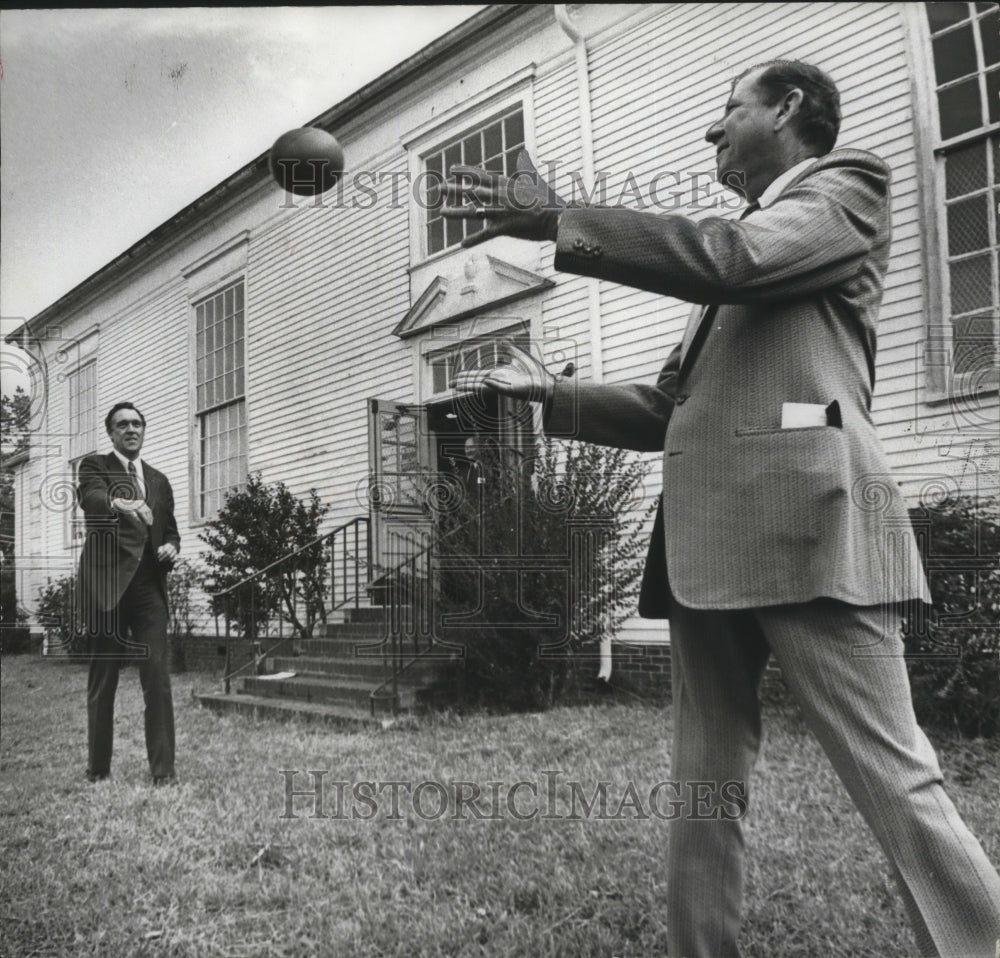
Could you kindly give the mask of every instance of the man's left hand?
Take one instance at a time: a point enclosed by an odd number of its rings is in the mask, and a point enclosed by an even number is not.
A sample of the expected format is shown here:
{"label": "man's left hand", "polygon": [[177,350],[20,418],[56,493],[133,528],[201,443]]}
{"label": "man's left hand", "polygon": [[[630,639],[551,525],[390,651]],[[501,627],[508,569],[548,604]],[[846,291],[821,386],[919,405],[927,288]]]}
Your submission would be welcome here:
{"label": "man's left hand", "polygon": [[172,543],[165,543],[158,548],[157,555],[160,562],[169,565],[173,564],[177,557],[178,551]]}
{"label": "man's left hand", "polygon": [[478,219],[484,221],[484,228],[463,240],[462,247],[471,247],[499,235],[531,240],[556,240],[560,214],[568,205],[539,175],[527,152],[522,149],[518,156],[515,173],[511,178],[479,168],[457,165],[452,167],[446,187],[447,201],[441,212],[443,217],[455,219]]}

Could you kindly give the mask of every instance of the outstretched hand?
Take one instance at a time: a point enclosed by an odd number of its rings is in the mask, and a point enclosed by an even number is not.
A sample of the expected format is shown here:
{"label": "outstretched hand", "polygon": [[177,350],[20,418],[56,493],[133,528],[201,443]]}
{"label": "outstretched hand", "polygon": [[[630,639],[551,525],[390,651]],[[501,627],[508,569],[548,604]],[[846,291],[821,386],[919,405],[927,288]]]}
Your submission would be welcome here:
{"label": "outstretched hand", "polygon": [[462,371],[456,374],[451,383],[452,388],[461,392],[492,392],[515,399],[544,403],[556,379],[535,358],[509,341],[503,341],[503,363],[491,369],[478,369]]}
{"label": "outstretched hand", "polygon": [[517,158],[515,174],[509,177],[480,168],[458,165],[451,167],[446,185],[446,202],[441,211],[443,217],[454,219],[476,219],[484,222],[484,229],[470,235],[461,243],[466,248],[500,235],[532,240],[556,240],[559,216],[568,205],[540,176],[527,151],[522,149]]}

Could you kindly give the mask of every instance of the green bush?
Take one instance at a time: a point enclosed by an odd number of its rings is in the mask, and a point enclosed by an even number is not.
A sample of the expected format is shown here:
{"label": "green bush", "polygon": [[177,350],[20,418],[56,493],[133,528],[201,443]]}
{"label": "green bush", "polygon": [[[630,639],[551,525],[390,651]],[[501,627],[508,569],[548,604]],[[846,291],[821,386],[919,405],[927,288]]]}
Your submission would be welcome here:
{"label": "green bush", "polygon": [[530,462],[513,450],[496,447],[480,449],[458,502],[439,516],[437,550],[443,566],[437,589],[436,636],[463,649],[458,678],[460,700],[466,705],[512,708],[543,708],[551,706],[570,688],[581,665],[596,671],[600,639],[614,636],[624,619],[634,613],[647,543],[642,521],[653,509],[638,510],[647,464],[631,453],[587,444],[542,442]]}
{"label": "green bush", "polygon": [[905,621],[904,639],[915,710],[921,723],[949,729],[968,736],[988,736],[1000,734],[1000,512],[997,498],[977,500],[957,496],[941,502],[909,510],[923,557],[933,600],[933,610],[918,606],[910,609]]}
{"label": "green bush", "polygon": [[[319,524],[329,508],[322,505],[314,489],[305,501],[297,499],[282,482],[267,486],[258,474],[249,476],[245,489],[228,495],[218,515],[199,536],[211,550],[200,555],[206,571],[204,579],[206,592],[214,593],[209,603],[213,614],[226,616],[243,636],[253,638],[266,633],[273,620],[279,616],[289,623],[297,636],[310,636],[316,623],[326,621],[327,609],[324,601],[328,572],[321,544],[311,545],[319,536]],[[298,554],[265,573],[270,567],[294,553]]]}

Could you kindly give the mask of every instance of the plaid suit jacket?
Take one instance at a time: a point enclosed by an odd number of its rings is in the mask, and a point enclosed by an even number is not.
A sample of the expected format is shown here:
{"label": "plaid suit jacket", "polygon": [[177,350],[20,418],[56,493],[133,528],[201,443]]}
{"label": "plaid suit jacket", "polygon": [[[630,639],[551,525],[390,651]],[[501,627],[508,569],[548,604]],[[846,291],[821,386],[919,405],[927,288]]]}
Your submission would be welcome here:
{"label": "plaid suit jacket", "polygon": [[[85,516],[86,536],[80,560],[80,596],[83,614],[114,609],[138,570],[147,542],[147,526],[133,518],[120,516],[110,508],[112,498],[130,496],[132,486],[128,474],[114,453],[87,456],[79,465],[78,500]],[[179,551],[180,539],[174,512],[174,499],[171,486],[166,476],[142,460],[146,496],[145,501],[153,513],[153,523],[148,529],[148,539],[154,553],[165,543],[172,543]],[[166,595],[166,566],[158,564],[157,581]]]}
{"label": "plaid suit jacket", "polygon": [[[640,614],[665,618],[670,594],[689,608],[732,609],[801,602],[824,596],[863,606],[929,596],[903,500],[869,415],[875,374],[876,324],[890,248],[889,169],[877,156],[843,149],[820,159],[789,183],[775,202],[742,221],[710,217],[696,222],[679,215],[658,216],[622,209],[570,209],[560,217],[555,267],[709,305],[699,349],[672,351],[654,384],[599,385],[569,380],[557,383],[546,416],[546,432],[612,446],[663,453],[663,493],[644,576]],[[782,405],[788,402],[828,406],[827,426],[782,429]]]}

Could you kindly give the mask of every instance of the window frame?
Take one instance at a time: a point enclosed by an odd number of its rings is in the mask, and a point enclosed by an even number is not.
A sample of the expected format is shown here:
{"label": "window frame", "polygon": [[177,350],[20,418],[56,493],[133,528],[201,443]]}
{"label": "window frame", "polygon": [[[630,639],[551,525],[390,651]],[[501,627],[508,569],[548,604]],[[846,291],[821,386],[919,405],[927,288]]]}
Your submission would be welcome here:
{"label": "window frame", "polygon": [[[229,277],[191,301],[193,370],[192,382],[193,434],[191,515],[194,524],[203,524],[214,519],[222,503],[225,491],[241,488],[245,485],[249,462],[247,387],[247,296],[245,274]],[[225,305],[225,296],[232,290],[234,297],[233,317],[239,315],[240,333],[231,344],[223,340],[220,347],[213,346],[211,353],[216,354],[230,345],[240,344],[238,358],[235,349],[232,370],[221,369],[223,379],[230,371],[233,376],[233,394],[219,396],[213,393],[208,401],[202,400],[202,389],[220,378],[213,369],[213,376],[202,381],[202,362],[208,363],[208,355],[203,356],[199,328],[199,309],[220,298]],[[206,489],[206,468],[213,464],[206,460],[206,442],[217,440],[221,434],[206,435],[206,425],[217,413],[237,408],[238,423],[235,431],[242,432],[242,439],[235,455],[219,461],[243,460],[242,478],[239,485]],[[212,328],[218,325],[213,314]],[[223,324],[228,317],[224,311],[222,317]],[[235,308],[236,301],[241,302],[241,307]],[[219,501],[213,505],[215,496]],[[235,388],[238,381],[241,389]]]}
{"label": "window frame", "polygon": [[[526,139],[525,118],[523,104],[516,101],[497,113],[488,116],[420,153],[421,172],[429,188],[431,172],[430,163],[432,158],[441,158],[441,170],[434,172],[442,178],[443,183],[451,164],[456,161],[464,165],[491,167],[487,165],[497,158],[504,160],[504,170],[495,170],[509,176],[514,172],[508,162],[513,149],[525,149]],[[439,216],[433,216],[430,206],[423,206],[421,247],[427,259],[459,249],[462,240],[484,229],[482,221],[446,220]],[[464,153],[466,143],[476,136],[483,138],[487,130],[498,125],[502,135],[499,152],[484,158],[485,149],[481,148],[478,157],[467,158]],[[521,140],[511,145],[507,140],[507,121],[515,116],[519,118],[521,129]],[[437,249],[431,249],[432,242],[431,229],[433,223],[443,223],[444,245]],[[455,229],[461,229],[462,237],[449,243],[447,234],[453,223]],[[457,148],[464,154],[450,161],[446,159],[447,154]],[[427,189],[421,195],[427,196]]]}
{"label": "window frame", "polygon": [[403,139],[403,147],[407,151],[410,192],[409,215],[410,261],[413,270],[464,251],[460,245],[449,246],[435,253],[428,252],[426,207],[427,179],[425,157],[484,125],[494,118],[520,107],[523,121],[524,147],[536,157],[535,129],[532,88],[536,68],[532,63],[482,91],[472,107],[466,102],[431,119],[410,131]]}
{"label": "window frame", "polygon": [[[67,390],[68,463],[71,479],[71,507],[66,510],[66,524],[64,530],[64,542],[66,546],[73,547],[82,542],[86,535],[85,520],[76,493],[79,481],[79,465],[86,457],[97,453],[100,439],[100,426],[97,357],[92,357],[81,362],[72,370],[66,374]],[[83,411],[74,408],[78,401],[74,385],[75,377],[85,372],[92,375],[92,384],[88,387],[93,396],[93,402],[89,416]],[[86,424],[86,431],[80,432],[74,426],[80,423]],[[89,444],[78,440],[91,439]]]}
{"label": "window frame", "polygon": [[[987,147],[992,140],[997,146],[986,159],[984,193],[1000,197],[1000,122],[987,120],[975,129],[946,138],[942,138],[938,91],[968,81],[970,73],[938,85],[927,3],[903,5],[903,15],[909,41],[914,93],[916,162],[921,219],[925,226],[922,248],[925,283],[925,337],[922,362],[926,404],[935,405],[959,399],[977,399],[997,393],[1000,381],[996,360],[1000,357],[1000,270],[994,269],[990,275],[992,306],[957,315],[959,319],[992,312],[993,367],[955,372],[955,321],[951,307],[952,263],[961,261],[962,255],[952,256],[949,249],[948,207],[978,193],[963,193],[951,198],[947,196],[947,159],[960,150],[978,142]],[[987,71],[979,29],[972,30],[981,110],[987,102]],[[992,13],[967,2],[970,16],[937,36],[970,22],[976,24]],[[992,220],[993,240],[1000,242],[1000,213],[996,202],[987,202]],[[995,243],[987,248],[994,266],[1000,263],[1000,251]]]}

